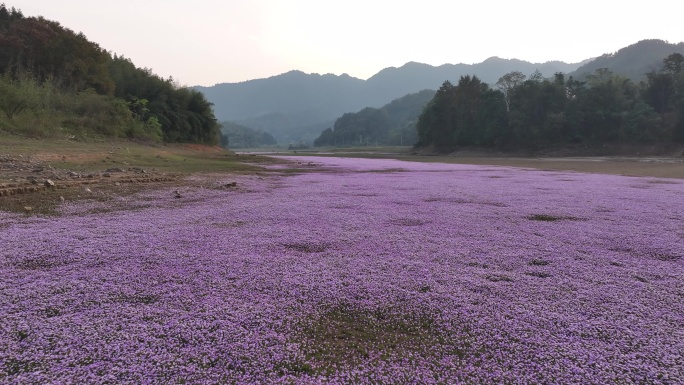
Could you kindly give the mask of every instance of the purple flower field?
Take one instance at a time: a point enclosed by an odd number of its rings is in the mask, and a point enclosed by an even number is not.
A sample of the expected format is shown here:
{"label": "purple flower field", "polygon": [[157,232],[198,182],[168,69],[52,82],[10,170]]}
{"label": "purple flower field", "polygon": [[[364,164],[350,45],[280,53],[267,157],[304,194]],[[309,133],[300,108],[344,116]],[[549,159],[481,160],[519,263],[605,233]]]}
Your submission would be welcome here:
{"label": "purple flower field", "polygon": [[[397,161],[306,157],[292,160],[319,164],[319,171],[290,175],[224,177],[200,187],[180,189],[182,198],[175,199],[171,190],[148,192],[104,202],[64,204],[59,218],[0,213],[0,384],[619,384],[683,384],[684,370],[684,181],[465,165],[413,163]],[[238,189],[217,188],[228,181],[238,181]]]}

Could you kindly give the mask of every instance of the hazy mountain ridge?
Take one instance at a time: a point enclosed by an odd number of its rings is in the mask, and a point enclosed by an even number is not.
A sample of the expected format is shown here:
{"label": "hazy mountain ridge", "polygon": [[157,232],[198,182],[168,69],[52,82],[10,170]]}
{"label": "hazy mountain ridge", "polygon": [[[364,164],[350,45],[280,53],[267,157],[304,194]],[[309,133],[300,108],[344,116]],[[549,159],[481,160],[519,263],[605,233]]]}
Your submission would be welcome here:
{"label": "hazy mountain ridge", "polygon": [[[216,105],[215,110],[221,112],[216,116],[220,120],[241,120],[275,113],[298,112],[305,110],[320,109],[329,110],[329,113],[337,113],[340,108],[334,108],[344,103],[345,97],[348,93],[356,94],[360,93],[364,86],[364,81],[347,75],[317,74],[307,74],[303,72],[294,70],[283,74],[264,79],[259,79],[236,83],[224,83],[209,87],[194,87],[206,95]],[[339,112],[346,112],[343,107]]]}
{"label": "hazy mountain ridge", "polygon": [[566,68],[578,68],[581,63],[571,64],[558,62],[540,63],[531,63],[520,60],[493,58],[478,64],[446,64],[437,67],[422,63],[410,62],[400,67],[390,67],[382,70],[367,80],[358,79],[348,75],[318,74],[308,74],[296,70],[268,78],[251,80],[243,82],[217,84],[211,87],[195,87],[213,103],[217,118],[221,121],[231,121],[253,128],[269,132],[282,142],[312,141],[337,118],[346,112],[357,111],[365,107],[379,108],[393,100],[424,89],[437,89],[447,79],[457,81],[460,76],[473,73],[481,73],[485,80],[494,82],[505,73],[515,70],[530,74],[538,69],[547,77]]}
{"label": "hazy mountain ridge", "polygon": [[390,67],[382,70],[370,78],[366,82],[371,85],[386,87],[395,83],[405,89],[400,91],[404,94],[416,91],[415,87],[431,84],[433,86],[421,88],[437,89],[445,80],[456,81],[463,75],[474,74],[487,83],[493,84],[503,75],[513,70],[517,70],[526,74],[531,74],[537,69],[546,76],[550,76],[557,72],[569,72],[578,68],[585,62],[570,64],[556,61],[543,63],[533,63],[515,59],[504,59],[497,57],[491,57],[480,63],[476,64],[445,64],[437,66],[414,62],[410,62],[398,68]]}
{"label": "hazy mountain ridge", "polygon": [[684,55],[684,42],[674,44],[661,40],[653,39],[643,40],[612,53],[608,53],[594,59],[581,66],[574,71],[567,74],[580,79],[600,68],[608,68],[614,73],[627,77],[636,82],[644,79],[646,73],[655,70],[659,70],[662,66],[662,60],[669,55],[673,53],[679,53]]}
{"label": "hazy mountain ridge", "polygon": [[318,74],[309,74],[299,71],[292,71],[265,79],[259,79],[236,83],[224,83],[209,87],[197,87],[214,105],[216,117],[220,120],[230,120],[246,126],[270,132],[281,142],[312,141],[324,129],[346,112],[358,111],[366,107],[379,108],[393,100],[424,89],[438,89],[446,79],[456,84],[462,75],[475,75],[484,82],[493,85],[503,75],[512,71],[519,71],[528,76],[538,69],[545,78],[559,72],[578,77],[585,73],[591,73],[597,68],[608,68],[615,73],[638,77],[649,70],[657,68],[662,59],[671,53],[684,51],[684,43],[672,44],[659,40],[644,40],[614,53],[576,63],[553,61],[542,63],[533,63],[522,60],[491,57],[478,64],[447,64],[436,66],[414,62],[409,62],[400,67],[385,68],[365,81],[348,75]]}

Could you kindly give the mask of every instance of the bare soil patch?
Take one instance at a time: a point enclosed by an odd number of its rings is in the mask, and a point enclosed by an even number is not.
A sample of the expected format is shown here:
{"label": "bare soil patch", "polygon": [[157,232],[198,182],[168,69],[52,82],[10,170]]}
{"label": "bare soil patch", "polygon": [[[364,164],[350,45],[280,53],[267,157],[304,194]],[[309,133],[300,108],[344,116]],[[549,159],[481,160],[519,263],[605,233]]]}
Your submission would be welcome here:
{"label": "bare soil patch", "polygon": [[126,195],[144,190],[193,183],[186,178],[193,173],[253,173],[261,169],[259,164],[278,162],[272,158],[240,156],[219,147],[193,144],[174,145],[149,144],[126,141],[108,141],[78,142],[66,140],[39,140],[0,133],[0,211],[24,212],[28,214],[54,214],[57,206],[63,201],[76,200],[105,200],[117,195]]}
{"label": "bare soil patch", "polygon": [[40,154],[39,156],[0,156],[0,210],[7,211],[48,214],[53,214],[57,205],[66,200],[103,200],[112,195],[128,195],[149,188],[155,188],[182,183],[182,174],[161,172],[154,170],[148,170],[138,167],[108,167],[100,170],[80,172],[54,167],[45,161],[53,156]]}

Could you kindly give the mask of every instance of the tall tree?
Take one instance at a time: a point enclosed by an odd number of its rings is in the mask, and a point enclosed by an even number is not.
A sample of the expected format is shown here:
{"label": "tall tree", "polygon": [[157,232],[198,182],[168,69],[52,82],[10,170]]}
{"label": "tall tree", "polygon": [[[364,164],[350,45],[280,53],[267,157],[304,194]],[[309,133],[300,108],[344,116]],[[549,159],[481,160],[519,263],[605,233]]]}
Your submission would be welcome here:
{"label": "tall tree", "polygon": [[522,72],[518,71],[513,71],[504,75],[497,81],[496,86],[503,92],[506,105],[507,111],[510,110],[510,92],[521,84],[525,81],[526,77]]}
{"label": "tall tree", "polygon": [[419,146],[432,146],[439,151],[447,151],[459,146],[500,144],[502,140],[508,138],[506,120],[506,106],[503,93],[499,91],[491,90],[488,85],[475,76],[462,76],[456,86],[447,81],[442,86],[433,99],[425,108],[418,121]]}

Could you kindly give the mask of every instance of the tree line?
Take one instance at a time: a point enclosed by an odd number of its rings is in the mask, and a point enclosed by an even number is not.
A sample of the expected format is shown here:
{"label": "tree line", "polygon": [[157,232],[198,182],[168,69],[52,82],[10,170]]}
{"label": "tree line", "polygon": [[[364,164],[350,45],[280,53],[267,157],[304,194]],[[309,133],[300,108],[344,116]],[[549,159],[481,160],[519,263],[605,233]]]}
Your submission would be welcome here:
{"label": "tree line", "polygon": [[599,69],[581,81],[557,72],[553,78],[544,78],[538,71],[528,77],[516,71],[501,76],[494,89],[474,76],[462,76],[455,86],[446,80],[423,111],[417,121],[418,141],[415,147],[429,147],[439,151],[450,151],[460,146],[474,146],[535,149],[554,145],[624,143],[684,143],[684,57],[676,52],[663,59],[662,68],[648,72],[644,81],[636,83],[605,68]]}
{"label": "tree line", "polygon": [[172,78],[166,79],[153,74],[151,70],[136,67],[129,59],[110,53],[89,40],[81,33],[75,33],[56,22],[39,17],[26,17],[18,10],[0,4],[0,130],[40,136],[62,136],[79,137],[102,136],[213,144],[219,143],[220,127],[215,117],[212,106],[200,92],[176,85]]}

